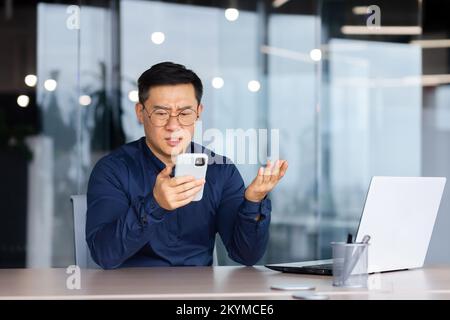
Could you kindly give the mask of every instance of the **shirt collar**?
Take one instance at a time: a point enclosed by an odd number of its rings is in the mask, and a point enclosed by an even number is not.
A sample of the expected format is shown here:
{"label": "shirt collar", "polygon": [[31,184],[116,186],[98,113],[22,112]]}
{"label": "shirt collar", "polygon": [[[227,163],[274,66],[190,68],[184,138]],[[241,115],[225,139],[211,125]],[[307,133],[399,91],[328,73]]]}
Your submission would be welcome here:
{"label": "shirt collar", "polygon": [[140,145],[143,152],[145,156],[148,160],[150,160],[151,165],[155,168],[157,172],[159,172],[165,168],[165,164],[157,157],[154,154],[149,147],[146,142],[146,138],[145,136],[140,139]]}

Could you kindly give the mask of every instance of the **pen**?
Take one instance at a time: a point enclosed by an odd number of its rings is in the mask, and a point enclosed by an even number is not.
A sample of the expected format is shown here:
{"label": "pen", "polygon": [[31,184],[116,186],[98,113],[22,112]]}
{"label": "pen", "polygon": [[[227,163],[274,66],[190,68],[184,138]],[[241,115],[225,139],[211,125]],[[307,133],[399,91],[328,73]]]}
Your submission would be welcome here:
{"label": "pen", "polygon": [[[343,277],[344,282],[348,279],[359,260],[360,258],[367,246],[362,246],[357,248],[356,247],[355,253],[351,256],[348,266],[349,264],[348,269],[344,268],[344,279]],[[368,241],[369,243],[371,237],[369,235],[365,235],[362,240],[360,244],[368,244]]]}
{"label": "pen", "polygon": [[[344,246],[343,248],[344,252],[344,257],[342,273],[342,284],[344,284],[347,279],[346,277],[349,266],[348,264],[351,262],[352,256],[352,247],[348,246]],[[351,233],[348,233],[347,235],[347,239],[346,244],[352,244],[353,240],[353,237]]]}
{"label": "pen", "polygon": [[351,233],[348,233],[347,238],[347,244],[349,244],[353,242],[352,240],[353,238]]}

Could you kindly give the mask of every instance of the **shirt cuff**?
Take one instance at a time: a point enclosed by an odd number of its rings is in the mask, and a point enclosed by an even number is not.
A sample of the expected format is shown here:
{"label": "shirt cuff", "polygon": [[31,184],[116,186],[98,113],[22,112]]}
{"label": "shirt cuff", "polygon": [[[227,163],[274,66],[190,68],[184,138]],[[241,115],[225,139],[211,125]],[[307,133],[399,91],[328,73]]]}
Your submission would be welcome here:
{"label": "shirt cuff", "polygon": [[248,217],[255,218],[259,215],[261,216],[259,221],[261,221],[265,219],[270,215],[271,211],[271,203],[270,199],[266,198],[265,198],[260,202],[253,202],[246,199],[244,199],[244,203],[242,205],[240,210],[242,214]]}
{"label": "shirt cuff", "polygon": [[141,201],[143,202],[141,208],[145,209],[140,211],[140,223],[144,226],[148,225],[149,220],[159,221],[163,219],[164,214],[164,210],[159,205],[154,198],[152,192],[150,192],[147,196],[143,197]]}

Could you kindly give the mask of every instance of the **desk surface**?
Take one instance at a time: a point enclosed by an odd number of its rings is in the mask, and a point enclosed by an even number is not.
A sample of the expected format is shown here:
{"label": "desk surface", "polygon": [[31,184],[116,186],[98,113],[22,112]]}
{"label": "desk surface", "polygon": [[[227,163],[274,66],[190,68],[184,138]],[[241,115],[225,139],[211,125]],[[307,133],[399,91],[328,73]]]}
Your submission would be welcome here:
{"label": "desk surface", "polygon": [[250,267],[219,266],[221,267],[192,267],[146,268],[107,270],[93,270],[81,269],[81,289],[67,290],[66,281],[69,276],[64,269],[0,269],[0,299],[292,299],[292,292],[270,290],[271,285],[311,284],[316,286],[316,292],[325,293],[332,299],[450,299],[450,267],[437,267],[377,274],[369,276],[369,289],[345,289],[333,287],[331,283],[331,277],[288,274],[276,272],[260,266]]}

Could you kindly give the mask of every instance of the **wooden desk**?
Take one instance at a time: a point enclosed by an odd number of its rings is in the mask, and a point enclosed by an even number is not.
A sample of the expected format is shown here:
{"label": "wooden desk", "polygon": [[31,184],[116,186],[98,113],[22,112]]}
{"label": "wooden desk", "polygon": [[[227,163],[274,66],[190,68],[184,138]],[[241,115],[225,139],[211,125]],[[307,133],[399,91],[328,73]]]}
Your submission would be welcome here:
{"label": "wooden desk", "polygon": [[185,267],[105,270],[81,270],[81,289],[68,290],[66,286],[67,275],[65,269],[0,269],[0,299],[292,299],[292,292],[270,290],[272,284],[293,284],[308,283],[316,286],[316,292],[325,293],[332,299],[450,299],[450,267],[438,267],[371,275],[369,278],[370,290],[336,288],[331,285],[331,277],[288,274],[272,271],[264,267],[240,267],[223,266],[219,267]]}

